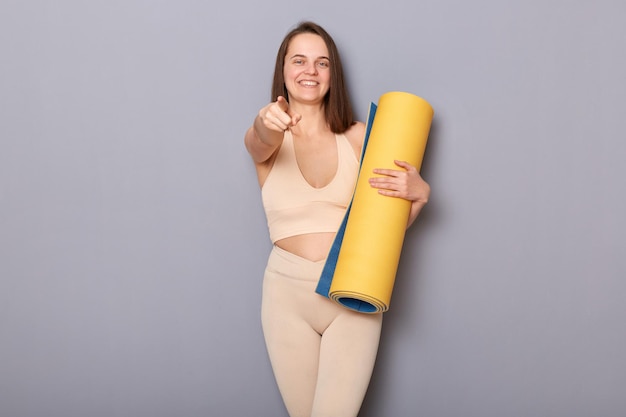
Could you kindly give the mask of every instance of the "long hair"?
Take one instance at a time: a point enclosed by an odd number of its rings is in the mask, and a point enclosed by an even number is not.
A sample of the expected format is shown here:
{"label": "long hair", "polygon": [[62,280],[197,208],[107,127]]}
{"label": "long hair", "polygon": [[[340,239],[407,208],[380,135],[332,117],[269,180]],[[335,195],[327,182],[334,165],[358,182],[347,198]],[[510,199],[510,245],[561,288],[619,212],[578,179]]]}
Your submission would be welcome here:
{"label": "long hair", "polygon": [[338,50],[333,39],[321,26],[309,21],[300,23],[286,35],[280,46],[277,54],[271,93],[271,101],[276,101],[279,95],[288,100],[288,94],[284,79],[284,66],[288,47],[292,39],[297,35],[307,33],[318,35],[323,39],[329,52],[330,68],[330,88],[324,98],[324,105],[325,117],[330,129],[334,133],[344,133],[349,127],[355,123],[351,103],[345,82],[343,70]]}

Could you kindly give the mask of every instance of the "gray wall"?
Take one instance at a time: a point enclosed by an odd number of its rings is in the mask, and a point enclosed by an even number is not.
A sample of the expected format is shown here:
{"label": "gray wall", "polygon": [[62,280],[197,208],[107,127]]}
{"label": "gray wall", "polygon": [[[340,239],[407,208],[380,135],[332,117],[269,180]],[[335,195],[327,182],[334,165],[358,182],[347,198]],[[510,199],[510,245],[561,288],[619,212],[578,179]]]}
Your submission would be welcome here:
{"label": "gray wall", "polygon": [[268,97],[275,52],[284,34],[300,19],[315,19],[333,34],[343,54],[359,119],[363,119],[369,103],[391,89],[409,91],[431,101],[436,113],[422,172],[433,188],[431,201],[408,235],[372,385],[361,416],[428,417],[624,416],[626,412],[626,286],[624,128],[626,109],[626,5],[623,1],[493,0],[356,1],[233,1],[216,8],[208,2],[186,0],[32,1],[2,0],[0,16],[0,415],[10,417],[285,416],[265,353],[259,319],[261,277],[270,246],[253,167],[242,144],[243,133]]}

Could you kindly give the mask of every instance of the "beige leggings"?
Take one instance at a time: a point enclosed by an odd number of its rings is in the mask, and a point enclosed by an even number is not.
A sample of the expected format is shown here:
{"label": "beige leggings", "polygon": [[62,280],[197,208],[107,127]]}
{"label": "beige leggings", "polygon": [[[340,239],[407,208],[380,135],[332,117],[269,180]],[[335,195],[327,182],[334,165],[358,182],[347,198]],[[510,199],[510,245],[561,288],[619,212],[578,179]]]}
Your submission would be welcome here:
{"label": "beige leggings", "polygon": [[367,314],[351,311],[316,293],[315,288],[325,261],[312,262],[275,246],[269,258],[263,284],[262,323],[268,353],[279,389],[290,417],[356,417],[363,401],[371,376],[377,352],[382,322],[382,314]]}

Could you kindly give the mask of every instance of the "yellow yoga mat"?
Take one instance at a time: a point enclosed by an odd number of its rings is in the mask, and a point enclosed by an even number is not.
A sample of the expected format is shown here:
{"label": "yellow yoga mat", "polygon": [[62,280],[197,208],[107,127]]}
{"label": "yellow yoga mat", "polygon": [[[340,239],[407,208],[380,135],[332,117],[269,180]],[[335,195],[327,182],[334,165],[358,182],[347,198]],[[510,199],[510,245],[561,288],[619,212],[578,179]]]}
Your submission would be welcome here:
{"label": "yellow yoga mat", "polygon": [[352,200],[329,254],[315,292],[329,298],[350,309],[365,313],[376,313],[388,311],[407,225],[411,202],[404,199],[382,196],[368,182],[374,168],[402,169],[395,165],[394,160],[404,160],[420,170],[434,112],[429,103],[420,97],[404,92],[387,92],[380,97],[377,105],[371,104],[361,159],[361,167]]}

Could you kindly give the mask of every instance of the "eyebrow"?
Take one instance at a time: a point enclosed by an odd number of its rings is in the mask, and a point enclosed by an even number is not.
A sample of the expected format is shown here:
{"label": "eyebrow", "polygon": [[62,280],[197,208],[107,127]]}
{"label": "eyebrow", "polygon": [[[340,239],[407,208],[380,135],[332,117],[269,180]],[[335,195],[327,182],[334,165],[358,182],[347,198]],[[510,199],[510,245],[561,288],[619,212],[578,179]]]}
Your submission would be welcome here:
{"label": "eyebrow", "polygon": [[[308,58],[305,55],[301,54],[294,54],[288,59],[291,59],[299,57],[304,58]],[[330,59],[328,57],[324,56],[320,56],[315,59],[325,59],[330,61]]]}

